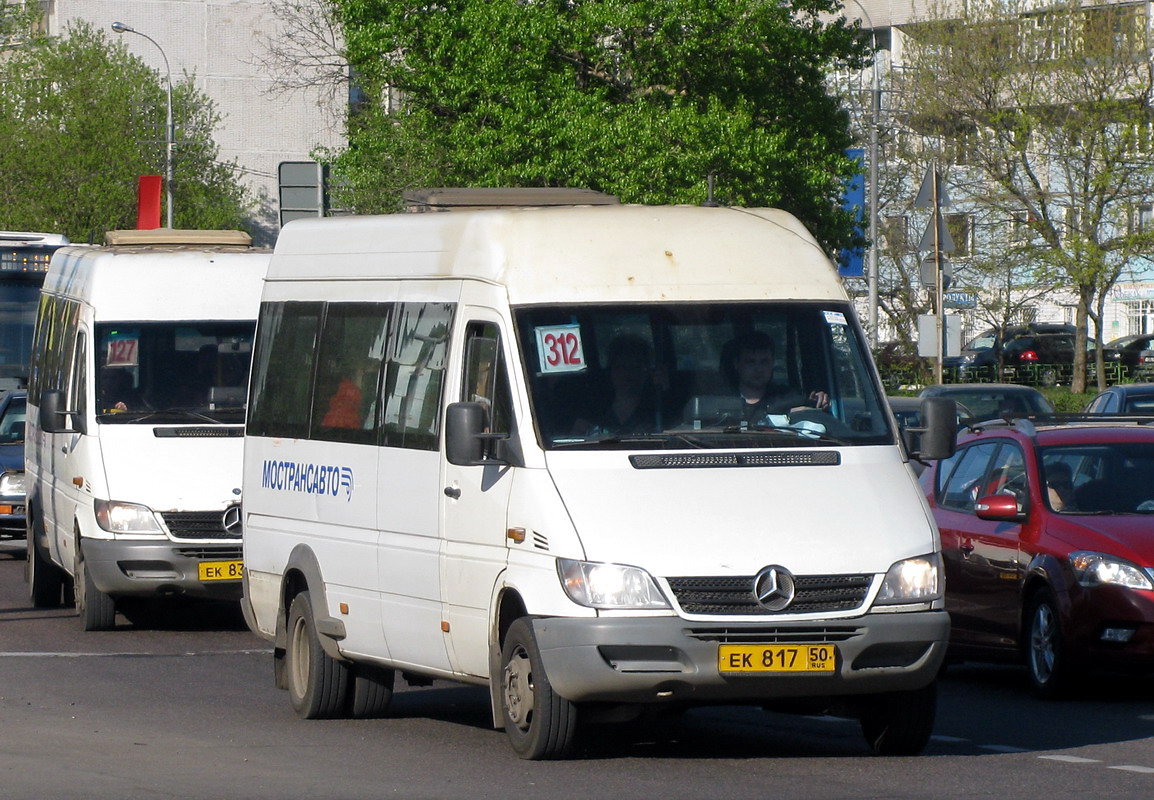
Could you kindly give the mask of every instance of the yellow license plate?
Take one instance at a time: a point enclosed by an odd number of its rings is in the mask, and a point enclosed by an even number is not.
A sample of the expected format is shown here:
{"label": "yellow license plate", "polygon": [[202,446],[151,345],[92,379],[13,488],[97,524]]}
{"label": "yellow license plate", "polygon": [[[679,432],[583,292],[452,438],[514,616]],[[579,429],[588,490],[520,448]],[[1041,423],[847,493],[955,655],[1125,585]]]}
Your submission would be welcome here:
{"label": "yellow license plate", "polygon": [[837,650],[834,644],[781,644],[761,645],[719,645],[718,666],[720,672],[731,673],[810,673],[833,672],[836,667]]}
{"label": "yellow license plate", "polygon": [[198,564],[199,577],[200,581],[229,581],[240,580],[243,576],[243,560],[230,560],[228,561],[205,561]]}

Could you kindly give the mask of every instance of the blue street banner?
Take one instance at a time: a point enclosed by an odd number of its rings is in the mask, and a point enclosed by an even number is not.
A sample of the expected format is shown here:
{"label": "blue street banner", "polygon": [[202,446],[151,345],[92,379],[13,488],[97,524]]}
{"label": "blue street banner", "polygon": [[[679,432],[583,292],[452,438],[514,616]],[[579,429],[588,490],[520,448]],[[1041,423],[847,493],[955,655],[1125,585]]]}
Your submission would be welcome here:
{"label": "blue street banner", "polygon": [[[842,208],[854,213],[856,221],[855,232],[864,238],[864,232],[861,225],[865,210],[865,177],[864,173],[865,153],[864,149],[855,148],[846,151],[847,155],[858,164],[858,170],[847,183],[843,194]],[[864,275],[864,246],[850,249],[843,249],[838,252],[838,272],[841,277],[860,277]]]}

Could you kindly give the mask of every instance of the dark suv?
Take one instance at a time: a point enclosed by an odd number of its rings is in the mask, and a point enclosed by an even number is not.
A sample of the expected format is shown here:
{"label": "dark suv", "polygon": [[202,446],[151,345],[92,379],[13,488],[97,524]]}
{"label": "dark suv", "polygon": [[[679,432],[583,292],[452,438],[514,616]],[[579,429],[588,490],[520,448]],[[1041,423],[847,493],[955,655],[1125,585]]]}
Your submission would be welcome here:
{"label": "dark suv", "polygon": [[[1017,382],[1031,385],[1052,386],[1062,383],[1069,383],[1072,377],[1076,344],[1076,333],[1036,333],[1019,337],[1007,343],[1003,349],[1003,378]],[[1091,376],[1096,375],[1095,343],[1090,339],[1087,344],[1086,362]],[[1120,352],[1111,348],[1103,348],[1105,366],[1120,363]]]}
{"label": "dark suv", "polygon": [[1013,326],[1002,329],[989,328],[969,341],[957,357],[950,357],[943,360],[943,367],[956,370],[958,380],[1001,380],[1002,376],[997,373],[1003,351],[1006,345],[1022,337],[1038,334],[1061,333],[1075,334],[1076,328],[1072,325],[1053,323],[1032,323],[1024,326]]}
{"label": "dark suv", "polygon": [[952,617],[949,657],[956,660],[1025,661],[1034,688],[1044,697],[1055,697],[1077,684],[1076,679],[1092,668],[1154,668],[1154,480],[1154,426],[1133,420],[1050,422],[1040,418],[982,423],[975,432],[961,435],[956,455],[934,464],[922,474],[922,484],[940,530],[946,577],[946,606]]}

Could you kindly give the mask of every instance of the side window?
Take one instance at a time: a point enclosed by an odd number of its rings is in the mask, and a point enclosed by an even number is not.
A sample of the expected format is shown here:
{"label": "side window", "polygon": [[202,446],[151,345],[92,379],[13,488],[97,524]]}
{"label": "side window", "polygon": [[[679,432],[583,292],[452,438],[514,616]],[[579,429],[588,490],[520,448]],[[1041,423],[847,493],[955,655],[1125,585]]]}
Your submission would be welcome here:
{"label": "side window", "polygon": [[313,399],[311,439],[375,444],[378,413],[376,400],[385,352],[385,341],[391,305],[376,303],[329,303],[326,309],[321,333]]}
{"label": "side window", "polygon": [[381,393],[381,443],[388,446],[435,451],[439,446],[440,409],[448,354],[448,346],[455,306],[450,303],[398,303],[388,327],[386,354],[387,362]]}
{"label": "side window", "polygon": [[993,462],[991,471],[982,494],[1011,494],[1016,497],[1020,508],[1024,506],[1028,498],[1028,481],[1024,456],[1020,448],[1014,443],[1005,443],[999,450]]}
{"label": "side window", "polygon": [[950,461],[956,464],[939,489],[939,505],[944,508],[948,508],[973,514],[973,506],[978,497],[986,493],[984,489],[989,465],[999,443],[995,441],[978,443],[961,451]]}
{"label": "side window", "polygon": [[267,303],[262,306],[257,336],[258,342],[254,356],[247,429],[250,435],[303,438],[308,434],[311,403],[311,387],[316,347],[323,304],[319,303]]}
{"label": "side window", "polygon": [[500,332],[495,324],[486,322],[471,322],[466,330],[465,353],[466,359],[461,401],[480,402],[489,412],[489,432],[506,434],[511,432],[513,420],[511,396],[508,380],[508,372],[501,354]]}
{"label": "side window", "polygon": [[80,333],[77,338],[77,342],[69,387],[68,408],[76,411],[80,419],[85,418],[86,412],[87,385],[86,381],[87,371],[86,367],[88,362],[87,349],[87,337],[84,333]]}
{"label": "side window", "polygon": [[36,324],[34,332],[28,387],[28,395],[34,403],[39,403],[39,395],[43,387],[42,382],[47,374],[47,363],[49,355],[46,345],[56,301],[51,295],[41,294]]}

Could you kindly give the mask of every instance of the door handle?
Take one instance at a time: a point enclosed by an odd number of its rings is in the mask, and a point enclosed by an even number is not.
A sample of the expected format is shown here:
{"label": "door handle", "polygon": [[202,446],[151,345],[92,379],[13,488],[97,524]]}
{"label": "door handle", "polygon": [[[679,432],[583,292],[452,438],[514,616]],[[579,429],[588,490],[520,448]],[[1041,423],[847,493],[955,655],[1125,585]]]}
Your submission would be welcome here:
{"label": "door handle", "polygon": [[975,549],[975,547],[972,540],[964,540],[960,546],[963,557],[967,558],[972,554]]}
{"label": "door handle", "polygon": [[453,486],[446,486],[443,491],[446,496],[452,499],[459,499],[461,495],[461,491],[459,487]]}

